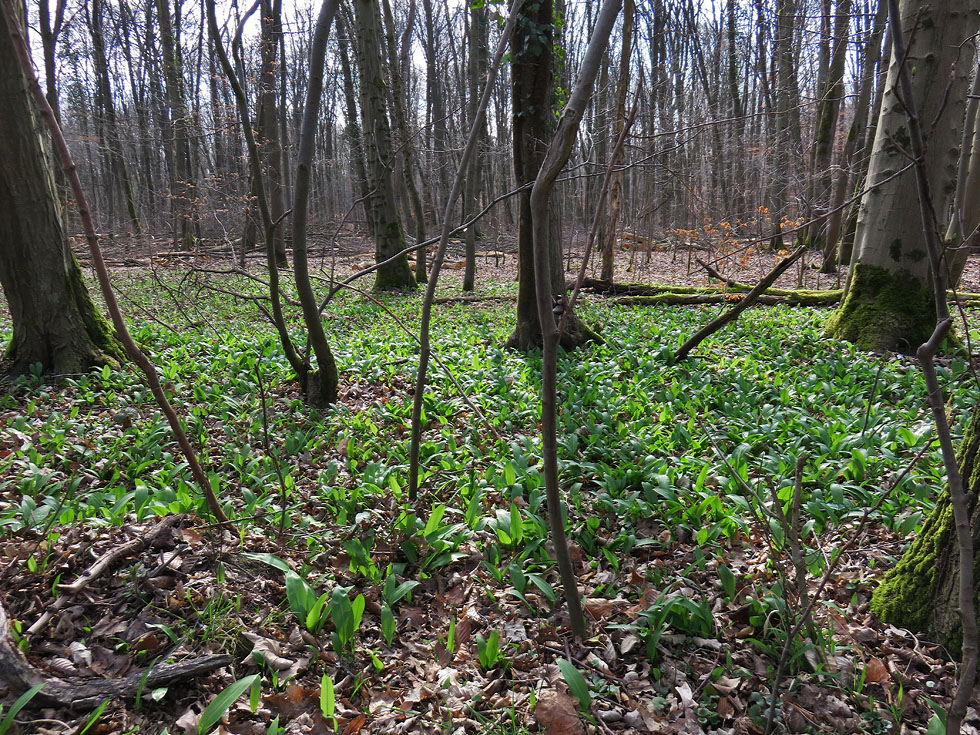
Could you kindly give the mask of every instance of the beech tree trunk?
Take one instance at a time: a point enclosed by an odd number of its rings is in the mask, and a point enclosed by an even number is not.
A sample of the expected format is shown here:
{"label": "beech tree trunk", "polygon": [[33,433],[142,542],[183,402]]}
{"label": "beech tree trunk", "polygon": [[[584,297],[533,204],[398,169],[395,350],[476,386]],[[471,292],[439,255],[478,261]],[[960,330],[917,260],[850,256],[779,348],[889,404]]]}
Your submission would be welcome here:
{"label": "beech tree trunk", "polygon": [[285,222],[281,221],[285,208],[283,185],[282,151],[280,121],[277,88],[277,74],[281,73],[276,62],[278,41],[282,34],[282,16],[281,0],[261,0],[261,36],[260,40],[261,64],[258,93],[257,140],[262,157],[268,188],[270,214],[274,222],[278,222],[275,233],[275,261],[278,268],[288,267],[285,239]]}
{"label": "beech tree trunk", "polygon": [[133,233],[140,234],[142,230],[137,210],[133,184],[126,161],[122,154],[122,146],[110,81],[103,24],[104,0],[92,0],[89,12],[89,29],[92,42],[92,58],[96,79],[96,91],[95,104],[104,127],[101,137],[111,179],[109,189],[111,206],[110,213],[114,210],[119,198],[123,199]]}
{"label": "beech tree trunk", "polygon": [[175,34],[175,28],[171,21],[169,0],[155,0],[159,30],[163,71],[169,115],[169,129],[172,135],[172,165],[170,170],[171,206],[173,221],[173,234],[175,246],[183,249],[192,249],[194,242],[193,215],[195,194],[188,137],[188,118],[184,97],[181,67],[181,56]]}
{"label": "beech tree trunk", "polygon": [[[844,302],[829,324],[828,331],[865,349],[914,352],[932,333],[937,319],[914,173],[911,169],[893,177],[900,169],[909,165],[909,134],[905,108],[894,92],[901,60],[891,59],[866,185],[874,187],[863,197],[858,217],[854,256]],[[904,30],[911,43],[908,62],[914,65],[912,92],[920,119],[928,130],[942,109],[942,116],[932,130],[928,146],[929,186],[935,212],[945,218],[955,186],[971,62],[964,43],[980,26],[980,10],[969,0],[951,0],[940,5],[929,0],[903,0],[900,7]]]}
{"label": "beech tree trunk", "polygon": [[[489,41],[489,20],[486,6],[472,6],[469,15],[469,55],[467,71],[467,118],[471,125],[476,118],[480,92],[480,81],[486,75],[487,59],[487,49]],[[476,214],[480,205],[480,192],[483,176],[482,158],[485,153],[487,133],[485,119],[480,123],[478,147],[471,160],[463,197],[463,205],[467,220]],[[465,231],[465,268],[462,288],[463,292],[471,292],[475,289],[476,267],[476,245],[479,233],[479,223],[475,223]]]}
{"label": "beech tree trunk", "polygon": [[95,365],[122,360],[122,351],[108,324],[95,309],[77,263],[69,248],[51,166],[42,144],[40,121],[29,96],[4,16],[0,15],[0,104],[0,281],[12,316],[13,336],[5,356],[10,361],[4,371],[11,374],[27,373],[37,363],[47,372],[57,374],[80,373]]}
{"label": "beech tree trunk", "polygon": [[[626,110],[626,98],[630,81],[630,59],[632,51],[635,7],[633,0],[625,0],[623,10],[622,43],[621,47],[619,76],[615,104],[612,139],[616,141],[625,126]],[[618,167],[612,174],[608,208],[603,226],[602,241],[601,279],[610,282],[614,279],[614,272],[618,222],[621,210],[623,172]]]}
{"label": "beech tree trunk", "polygon": [[[844,213],[844,202],[852,189],[851,184],[855,178],[863,181],[863,177],[851,176],[851,167],[865,133],[868,119],[875,74],[881,55],[881,43],[887,11],[886,4],[881,2],[874,18],[872,30],[863,52],[863,63],[854,116],[841,154],[828,223],[821,268],[821,273],[832,273],[836,271],[838,259],[838,247]],[[842,265],[850,264],[841,260]]]}

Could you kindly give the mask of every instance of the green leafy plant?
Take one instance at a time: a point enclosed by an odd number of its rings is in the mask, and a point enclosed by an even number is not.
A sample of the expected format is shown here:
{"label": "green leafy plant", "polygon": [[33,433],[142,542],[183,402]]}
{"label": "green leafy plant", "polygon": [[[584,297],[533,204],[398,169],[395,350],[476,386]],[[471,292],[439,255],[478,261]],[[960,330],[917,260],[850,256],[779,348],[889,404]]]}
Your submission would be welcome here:
{"label": "green leafy plant", "polygon": [[480,667],[485,670],[489,670],[501,665],[506,665],[506,659],[500,644],[500,636],[498,631],[492,631],[486,639],[480,635],[475,636],[478,655],[478,659]]}
{"label": "green leafy plant", "polygon": [[335,732],[337,729],[337,720],[335,716],[336,701],[333,680],[326,673],[322,675],[321,682],[319,700],[320,711],[324,719],[332,723]]}
{"label": "green leafy plant", "polygon": [[[19,713],[44,687],[44,682],[30,688],[18,697],[0,722],[0,735],[5,735],[13,725],[14,719]],[[0,713],[2,713],[2,707],[0,707]]]}
{"label": "green leafy plant", "polygon": [[560,657],[556,662],[569,689],[578,701],[580,709],[584,712],[588,711],[591,705],[592,699],[592,694],[588,684],[580,671],[569,661]]}
{"label": "green leafy plant", "polygon": [[257,673],[249,676],[232,683],[212,700],[202,713],[198,726],[198,735],[207,735],[244,692],[252,687],[253,683],[260,677]]}
{"label": "green leafy plant", "polygon": [[363,594],[358,594],[352,603],[349,597],[350,587],[336,587],[333,591],[330,604],[325,614],[329,616],[336,630],[330,635],[334,650],[341,654],[346,654],[352,652],[355,644],[355,635],[360,625],[366,603]]}
{"label": "green leafy plant", "polygon": [[396,621],[394,615],[394,606],[420,584],[416,580],[406,580],[398,584],[393,569],[389,566],[388,575],[382,588],[382,598],[381,613],[382,633],[387,644],[391,646],[396,630]]}

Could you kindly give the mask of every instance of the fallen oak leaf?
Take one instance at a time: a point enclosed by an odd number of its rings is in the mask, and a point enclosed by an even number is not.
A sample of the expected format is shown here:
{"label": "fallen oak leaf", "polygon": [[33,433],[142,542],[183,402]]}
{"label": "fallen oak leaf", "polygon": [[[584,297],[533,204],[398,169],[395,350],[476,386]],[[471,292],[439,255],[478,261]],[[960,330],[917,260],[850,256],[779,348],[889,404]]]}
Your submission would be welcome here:
{"label": "fallen oak leaf", "polygon": [[555,690],[546,690],[541,695],[534,707],[534,716],[542,731],[547,735],[585,735],[586,731],[578,713],[576,700],[568,694]]}

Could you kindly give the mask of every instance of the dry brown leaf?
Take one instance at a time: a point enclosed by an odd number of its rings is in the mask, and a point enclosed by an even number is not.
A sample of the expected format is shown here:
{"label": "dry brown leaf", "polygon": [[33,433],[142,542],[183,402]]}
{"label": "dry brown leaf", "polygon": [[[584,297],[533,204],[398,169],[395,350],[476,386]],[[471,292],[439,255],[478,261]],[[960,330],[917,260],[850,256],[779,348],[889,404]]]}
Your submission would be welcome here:
{"label": "dry brown leaf", "polygon": [[571,696],[556,690],[547,690],[542,693],[534,708],[534,716],[543,732],[547,735],[585,735],[585,728],[577,712],[576,700]]}
{"label": "dry brown leaf", "polygon": [[455,631],[455,635],[456,649],[458,650],[468,642],[471,636],[472,625],[470,619],[464,616],[457,623]]}
{"label": "dry brown leaf", "polygon": [[615,612],[616,604],[613,600],[602,598],[587,598],[585,601],[585,607],[587,612],[593,619],[600,620],[610,616]]}
{"label": "dry brown leaf", "polygon": [[868,662],[865,668],[865,680],[869,683],[879,683],[888,681],[890,677],[883,663],[878,658],[871,658]]}
{"label": "dry brown leaf", "polygon": [[357,735],[364,726],[366,722],[366,717],[363,713],[358,715],[345,725],[342,731],[343,735]]}

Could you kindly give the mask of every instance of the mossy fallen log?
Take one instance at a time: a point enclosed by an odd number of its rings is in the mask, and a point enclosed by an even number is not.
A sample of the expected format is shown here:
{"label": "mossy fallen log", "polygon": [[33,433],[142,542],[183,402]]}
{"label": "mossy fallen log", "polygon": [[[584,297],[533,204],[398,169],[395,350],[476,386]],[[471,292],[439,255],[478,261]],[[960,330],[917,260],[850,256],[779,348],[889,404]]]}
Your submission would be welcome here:
{"label": "mossy fallen log", "polygon": [[[704,305],[728,303],[737,303],[746,297],[743,293],[724,292],[706,293],[674,293],[665,291],[656,294],[644,296],[626,296],[615,299],[615,303],[633,306],[674,305]],[[791,291],[783,295],[763,294],[756,299],[756,303],[767,305],[818,306],[834,306],[841,300],[841,291],[813,292],[804,291],[796,292]]]}
{"label": "mossy fallen log", "polygon": [[[632,305],[645,305],[664,304],[669,305],[733,303],[739,301],[752,287],[741,284],[702,287],[682,286],[658,286],[635,283],[620,284],[593,279],[584,279],[583,287],[599,295],[618,296],[616,303]],[[758,302],[766,305],[781,304],[808,306],[828,306],[838,304],[842,297],[842,290],[812,290],[804,289],[794,290],[769,288],[759,297]]]}

